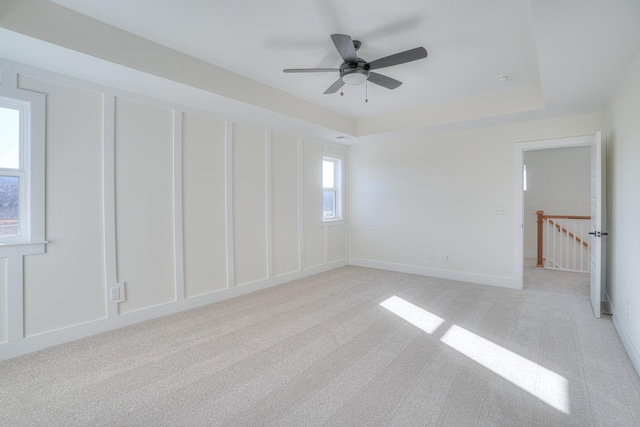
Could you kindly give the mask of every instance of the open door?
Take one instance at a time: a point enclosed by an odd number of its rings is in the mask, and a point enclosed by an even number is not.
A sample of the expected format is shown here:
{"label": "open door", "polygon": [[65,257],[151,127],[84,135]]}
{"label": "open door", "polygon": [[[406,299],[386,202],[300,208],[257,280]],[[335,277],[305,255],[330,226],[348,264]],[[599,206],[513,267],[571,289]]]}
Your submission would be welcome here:
{"label": "open door", "polygon": [[595,316],[600,319],[601,311],[601,299],[603,283],[603,239],[608,233],[602,231],[605,206],[604,199],[604,154],[601,132],[597,132],[591,145],[591,224],[590,228],[591,242],[590,279],[590,297]]}

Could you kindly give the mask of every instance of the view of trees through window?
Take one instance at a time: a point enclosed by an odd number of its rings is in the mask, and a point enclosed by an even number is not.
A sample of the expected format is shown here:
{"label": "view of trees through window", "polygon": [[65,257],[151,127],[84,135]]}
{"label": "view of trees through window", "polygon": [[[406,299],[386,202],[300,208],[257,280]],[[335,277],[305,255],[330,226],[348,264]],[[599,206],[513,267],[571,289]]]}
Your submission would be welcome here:
{"label": "view of trees through window", "polygon": [[11,176],[0,176],[0,236],[15,236],[19,234],[19,178]]}

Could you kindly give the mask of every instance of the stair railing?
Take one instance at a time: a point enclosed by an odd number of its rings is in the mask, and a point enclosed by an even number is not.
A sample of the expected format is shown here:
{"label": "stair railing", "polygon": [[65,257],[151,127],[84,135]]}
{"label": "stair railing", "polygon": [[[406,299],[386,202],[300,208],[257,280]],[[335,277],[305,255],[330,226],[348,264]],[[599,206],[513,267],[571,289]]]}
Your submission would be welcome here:
{"label": "stair railing", "polygon": [[590,216],[545,215],[543,210],[538,210],[537,215],[538,234],[537,243],[537,267],[561,270],[584,272],[590,272],[590,241],[588,233],[590,229]]}

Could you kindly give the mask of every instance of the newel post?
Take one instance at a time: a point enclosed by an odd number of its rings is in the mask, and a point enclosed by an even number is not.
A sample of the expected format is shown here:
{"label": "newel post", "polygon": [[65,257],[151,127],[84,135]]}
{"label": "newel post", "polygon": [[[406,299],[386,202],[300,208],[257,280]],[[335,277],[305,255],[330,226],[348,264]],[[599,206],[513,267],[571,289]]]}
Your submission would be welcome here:
{"label": "newel post", "polygon": [[543,220],[544,210],[539,210],[536,212],[537,216],[537,262],[536,267],[544,267],[543,258],[543,224],[544,218]]}

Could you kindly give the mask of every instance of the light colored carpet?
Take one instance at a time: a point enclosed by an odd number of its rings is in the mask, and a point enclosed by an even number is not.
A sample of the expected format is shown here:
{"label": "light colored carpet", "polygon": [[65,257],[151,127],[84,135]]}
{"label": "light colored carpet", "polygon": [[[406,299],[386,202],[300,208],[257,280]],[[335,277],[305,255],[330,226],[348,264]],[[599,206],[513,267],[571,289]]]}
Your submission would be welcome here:
{"label": "light colored carpet", "polygon": [[346,267],[242,297],[103,334],[0,363],[0,426],[40,425],[45,426],[281,425],[286,426],[338,425],[531,426],[640,425],[640,383],[609,318],[594,319],[588,299],[588,276],[574,273],[553,272],[527,267],[525,291],[517,291],[354,267]]}

